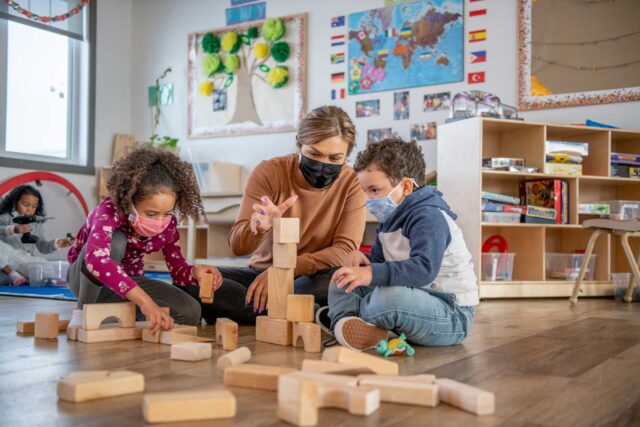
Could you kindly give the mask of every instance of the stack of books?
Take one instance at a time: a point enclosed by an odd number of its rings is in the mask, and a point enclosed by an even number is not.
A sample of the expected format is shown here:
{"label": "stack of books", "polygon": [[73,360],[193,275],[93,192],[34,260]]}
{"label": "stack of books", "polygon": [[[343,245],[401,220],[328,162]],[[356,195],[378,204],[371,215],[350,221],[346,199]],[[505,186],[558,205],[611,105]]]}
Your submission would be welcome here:
{"label": "stack of books", "polygon": [[615,177],[636,178],[640,178],[640,154],[622,153],[611,153],[611,176]]}
{"label": "stack of books", "polygon": [[527,208],[519,204],[519,199],[520,198],[501,194],[484,191],[482,193],[482,202],[483,222],[498,223],[520,223],[522,216],[526,214]]}
{"label": "stack of books", "polygon": [[582,169],[583,157],[588,155],[588,143],[581,142],[559,141],[545,141],[545,153],[546,159],[544,173],[577,176],[582,175]]}
{"label": "stack of books", "polygon": [[483,158],[483,169],[498,171],[516,172],[531,173],[535,173],[539,172],[539,168],[534,167],[526,166],[523,158],[491,157],[493,158]]}
{"label": "stack of books", "polygon": [[520,203],[527,207],[526,213],[524,219],[524,223],[561,224],[569,224],[569,187],[567,182],[559,179],[547,179],[545,180],[539,180],[525,181],[520,183]]}

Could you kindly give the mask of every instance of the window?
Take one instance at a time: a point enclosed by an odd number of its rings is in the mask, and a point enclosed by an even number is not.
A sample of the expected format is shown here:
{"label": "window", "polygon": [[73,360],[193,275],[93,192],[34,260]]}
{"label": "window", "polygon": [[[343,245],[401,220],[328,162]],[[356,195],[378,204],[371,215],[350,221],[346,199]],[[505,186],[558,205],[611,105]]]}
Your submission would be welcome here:
{"label": "window", "polygon": [[[46,25],[24,19],[5,5],[0,6],[0,165],[36,169],[93,174],[93,68],[93,39],[90,35],[95,31],[95,0],[79,14],[65,21]],[[74,3],[61,0],[32,0],[26,3],[35,14],[54,15],[66,12]],[[88,25],[92,31],[86,31]]]}

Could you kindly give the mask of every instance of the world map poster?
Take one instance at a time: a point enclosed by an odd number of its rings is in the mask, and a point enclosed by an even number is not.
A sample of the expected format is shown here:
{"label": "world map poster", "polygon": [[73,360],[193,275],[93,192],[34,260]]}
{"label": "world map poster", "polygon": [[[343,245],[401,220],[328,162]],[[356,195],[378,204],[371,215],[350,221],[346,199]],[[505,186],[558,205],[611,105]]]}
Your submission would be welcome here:
{"label": "world map poster", "polygon": [[359,94],[403,88],[441,84],[464,80],[464,23],[463,0],[429,0],[414,3],[402,4],[350,14],[348,18],[349,94]]}

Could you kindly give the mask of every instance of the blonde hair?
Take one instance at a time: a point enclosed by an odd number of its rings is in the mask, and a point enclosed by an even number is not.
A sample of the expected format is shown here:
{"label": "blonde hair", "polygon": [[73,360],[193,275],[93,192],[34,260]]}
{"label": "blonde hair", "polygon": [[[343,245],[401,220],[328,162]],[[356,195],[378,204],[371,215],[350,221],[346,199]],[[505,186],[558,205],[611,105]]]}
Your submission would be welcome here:
{"label": "blonde hair", "polygon": [[355,126],[346,112],[338,106],[323,106],[315,109],[308,113],[302,120],[299,126],[297,134],[297,147],[299,148],[303,145],[313,145],[326,139],[337,136],[343,139],[348,146],[347,153],[347,157],[356,145],[356,133]]}

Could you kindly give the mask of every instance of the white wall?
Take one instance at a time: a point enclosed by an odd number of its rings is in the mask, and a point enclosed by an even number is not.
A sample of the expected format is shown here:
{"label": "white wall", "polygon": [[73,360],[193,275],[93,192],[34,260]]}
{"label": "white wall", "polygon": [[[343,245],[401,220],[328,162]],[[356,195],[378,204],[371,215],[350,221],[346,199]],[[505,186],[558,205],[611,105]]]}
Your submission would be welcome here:
{"label": "white wall", "polygon": [[[146,94],[147,88],[166,66],[172,66],[173,72],[165,82],[174,84],[174,104],[164,108],[159,133],[180,137],[181,143],[199,148],[199,156],[205,153],[220,160],[240,163],[251,166],[263,159],[291,152],[294,146],[294,133],[187,140],[187,36],[189,32],[225,27],[225,10],[230,4],[230,0],[182,0],[178,2],[167,0],[133,0],[133,32],[132,129],[137,138],[148,138],[151,129]],[[501,0],[476,3],[472,7],[487,7],[487,17],[466,18],[466,30],[488,28],[488,39],[487,43],[473,43],[472,50],[487,48],[489,61],[485,64],[467,65],[465,72],[485,70],[487,77],[486,84],[468,86],[465,82],[410,89],[410,119],[394,122],[392,113],[393,91],[354,96],[336,102],[354,118],[359,133],[358,142],[361,148],[366,141],[366,130],[374,128],[391,127],[403,137],[408,137],[411,124],[432,121],[444,122],[448,112],[423,113],[421,108],[423,94],[446,91],[456,92],[470,88],[487,90],[500,96],[503,102],[512,105],[517,105],[517,0]],[[329,64],[330,46],[329,37],[338,31],[331,29],[329,24],[331,17],[383,6],[383,0],[334,0],[312,1],[288,0],[267,0],[267,15],[272,17],[304,12],[308,12],[307,100],[308,110],[330,102],[330,90],[339,86],[330,84],[330,73],[338,68]],[[528,112],[521,114],[528,120],[568,123],[580,123],[587,118],[629,128],[640,128],[640,102]],[[381,117],[355,119],[355,100],[381,98]],[[421,143],[426,150],[428,167],[435,167],[437,141]]]}

